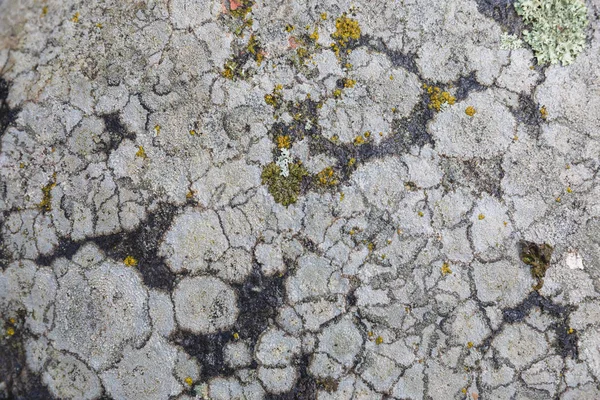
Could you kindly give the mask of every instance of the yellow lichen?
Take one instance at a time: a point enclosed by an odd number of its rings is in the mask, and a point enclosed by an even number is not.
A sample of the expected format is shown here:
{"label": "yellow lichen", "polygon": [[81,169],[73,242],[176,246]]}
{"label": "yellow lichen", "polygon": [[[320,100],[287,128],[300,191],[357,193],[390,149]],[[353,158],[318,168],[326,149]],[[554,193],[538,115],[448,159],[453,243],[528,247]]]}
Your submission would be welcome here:
{"label": "yellow lichen", "polygon": [[42,201],[38,205],[43,211],[48,212],[52,210],[52,190],[56,185],[56,173],[53,173],[51,181],[46,185],[42,189],[42,195],[43,193]]}
{"label": "yellow lichen", "polygon": [[247,49],[249,52],[253,57],[259,66],[261,64],[264,59],[264,52],[261,48],[259,43],[255,35],[253,34],[252,34],[249,39],[248,46],[247,44]]}
{"label": "yellow lichen", "polygon": [[137,157],[143,158],[147,158],[147,155],[143,147],[144,146],[138,146],[138,150],[135,155]]}
{"label": "yellow lichen", "polygon": [[239,338],[239,333],[235,332],[233,333],[233,337],[235,340],[239,340],[240,336]]}
{"label": "yellow lichen", "polygon": [[155,134],[157,136],[159,135],[161,130],[161,126],[157,124],[154,128]]}
{"label": "yellow lichen", "polygon": [[360,136],[355,137],[354,141],[353,142],[355,146],[357,146],[361,145],[365,143],[365,141],[363,137],[359,135]]}
{"label": "yellow lichen", "polygon": [[465,113],[469,116],[472,117],[476,112],[475,108],[473,106],[469,106],[465,109]]}
{"label": "yellow lichen", "polygon": [[424,212],[422,211],[418,211],[418,215],[419,217],[423,217],[424,216]]}
{"label": "yellow lichen", "polygon": [[6,333],[8,336],[12,336],[16,333],[15,332],[14,328],[10,327],[8,329],[7,327]]}
{"label": "yellow lichen", "polygon": [[95,25],[98,29],[102,29],[103,28],[103,24],[98,22],[98,23],[95,24]]}
{"label": "yellow lichen", "polygon": [[315,42],[316,42],[320,39],[319,38],[318,28],[315,28],[313,32],[309,35],[310,39],[311,39]]}
{"label": "yellow lichen", "polygon": [[285,27],[286,32],[290,33],[296,28],[293,25],[289,24]]}
{"label": "yellow lichen", "polygon": [[350,158],[348,162],[348,166],[351,167],[356,163],[356,159],[352,157],[353,158]]}
{"label": "yellow lichen", "polygon": [[79,22],[80,14],[79,12],[76,12],[71,19],[72,22],[77,23]]}
{"label": "yellow lichen", "polygon": [[485,217],[485,215],[481,213],[478,215],[478,219],[481,220],[483,220]]}
{"label": "yellow lichen", "polygon": [[383,343],[383,338],[380,336],[378,336],[375,341],[376,344],[379,345]]}
{"label": "yellow lichen", "polygon": [[437,111],[439,111],[444,107],[455,104],[456,98],[446,91],[442,91],[439,87],[435,86],[429,86],[425,84],[423,86],[429,96],[430,101],[428,107]]}
{"label": "yellow lichen", "polygon": [[189,386],[192,386],[193,382],[193,379],[189,376],[184,379],[185,383]]}
{"label": "yellow lichen", "polygon": [[327,20],[327,14],[325,13],[321,13],[320,17],[321,17],[322,20]]}
{"label": "yellow lichen", "polygon": [[343,81],[344,87],[347,88],[352,88],[355,86],[356,82],[356,80],[348,78],[345,78]]}
{"label": "yellow lichen", "polygon": [[333,97],[337,99],[338,98],[340,98],[342,94],[342,90],[338,88],[336,88],[333,92]]}
{"label": "yellow lichen", "polygon": [[547,109],[546,109],[545,105],[540,108],[540,110],[541,118],[545,120],[547,119],[548,113]]}
{"label": "yellow lichen", "polygon": [[442,275],[445,275],[453,273],[448,263],[446,262],[445,261],[442,265],[441,270]]}
{"label": "yellow lichen", "polygon": [[277,136],[277,146],[279,149],[286,148],[290,148],[291,146],[291,141],[290,136],[286,135],[281,135]]}
{"label": "yellow lichen", "polygon": [[576,331],[572,328],[569,328],[567,332],[568,334],[572,334]]}
{"label": "yellow lichen", "polygon": [[282,105],[283,101],[283,96],[281,92],[283,88],[281,84],[277,84],[271,94],[265,94],[264,99],[265,99],[265,103],[274,107],[275,108],[277,108]]}
{"label": "yellow lichen", "polygon": [[332,186],[337,185],[338,181],[336,178],[334,174],[334,169],[331,167],[327,167],[321,171],[317,174],[317,177],[318,183],[324,186]]}
{"label": "yellow lichen", "polygon": [[44,6],[42,9],[42,17],[46,15],[47,15],[48,11],[48,6]]}
{"label": "yellow lichen", "polygon": [[470,348],[472,348],[474,345],[474,343],[470,341],[467,343],[467,347]]}
{"label": "yellow lichen", "polygon": [[347,46],[350,40],[358,40],[361,34],[361,30],[358,21],[354,19],[350,18],[344,13],[342,16],[336,19],[336,31],[332,35],[333,38],[337,40],[340,45],[344,47]]}
{"label": "yellow lichen", "polygon": [[568,192],[566,193],[572,193],[572,191],[571,187],[567,187],[566,191]]}
{"label": "yellow lichen", "polygon": [[138,264],[138,260],[133,257],[134,256],[128,255],[123,261],[124,264],[129,267],[136,267]]}
{"label": "yellow lichen", "polygon": [[366,131],[364,134],[365,139],[366,138],[369,138],[371,134],[371,133],[370,131]]}

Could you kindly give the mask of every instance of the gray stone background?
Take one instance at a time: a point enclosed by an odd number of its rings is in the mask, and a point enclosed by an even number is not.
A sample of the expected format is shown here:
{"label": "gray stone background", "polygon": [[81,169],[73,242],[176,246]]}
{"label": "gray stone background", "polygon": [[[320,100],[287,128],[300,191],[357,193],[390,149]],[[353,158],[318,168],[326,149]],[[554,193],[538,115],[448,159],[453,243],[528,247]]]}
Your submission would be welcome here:
{"label": "gray stone background", "polygon": [[[509,0],[394,0],[384,1],[148,0],[144,1],[0,0],[0,398],[14,399],[499,399],[600,399],[600,1],[587,0],[588,20],[585,49],[571,65],[538,65],[529,46],[506,51],[500,47],[503,32],[521,37],[526,28]],[[527,243],[534,252],[553,247],[550,262],[524,262]]]}

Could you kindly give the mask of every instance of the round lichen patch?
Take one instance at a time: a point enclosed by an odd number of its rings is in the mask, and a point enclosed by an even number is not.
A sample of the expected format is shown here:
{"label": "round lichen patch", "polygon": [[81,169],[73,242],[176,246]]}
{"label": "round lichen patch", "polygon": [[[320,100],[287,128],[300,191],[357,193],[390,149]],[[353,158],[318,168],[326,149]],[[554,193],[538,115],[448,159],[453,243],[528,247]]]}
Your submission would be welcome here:
{"label": "round lichen patch", "polygon": [[518,0],[515,4],[516,11],[523,19],[525,23],[531,25],[531,29],[523,31],[524,39],[533,49],[539,64],[549,63],[554,64],[560,62],[564,65],[571,64],[584,47],[586,36],[585,30],[588,24],[587,9],[584,2],[580,0]]}

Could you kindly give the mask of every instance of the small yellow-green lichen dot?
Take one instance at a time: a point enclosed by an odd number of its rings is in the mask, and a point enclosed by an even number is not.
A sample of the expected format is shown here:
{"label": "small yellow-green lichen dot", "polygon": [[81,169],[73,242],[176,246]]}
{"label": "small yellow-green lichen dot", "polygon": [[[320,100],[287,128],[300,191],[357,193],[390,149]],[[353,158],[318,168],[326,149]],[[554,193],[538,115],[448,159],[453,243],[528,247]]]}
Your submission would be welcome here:
{"label": "small yellow-green lichen dot", "polygon": [[320,16],[322,20],[327,20],[327,13],[323,12]]}
{"label": "small yellow-green lichen dot", "polygon": [[317,177],[318,183],[324,186],[333,186],[337,184],[338,182],[334,174],[334,169],[331,167],[327,167],[321,171],[317,174]]}
{"label": "small yellow-green lichen dot", "polygon": [[190,376],[186,377],[184,381],[185,381],[185,382],[188,386],[192,386],[193,382],[193,380]]}
{"label": "small yellow-green lichen dot", "polygon": [[52,210],[52,190],[56,185],[56,173],[53,173],[52,179],[46,186],[42,187],[42,201],[37,206],[43,210],[48,212]]}
{"label": "small yellow-green lichen dot", "polygon": [[572,191],[571,187],[567,187],[566,191],[568,192],[566,193],[572,193]]}
{"label": "small yellow-green lichen dot", "polygon": [[379,345],[383,343],[383,338],[380,336],[378,336],[375,341],[376,344]]}
{"label": "small yellow-green lichen dot", "polygon": [[423,217],[424,215],[423,211],[419,211],[418,213],[419,217]]}
{"label": "small yellow-green lichen dot", "polygon": [[366,131],[364,134],[365,139],[366,138],[369,138],[371,134],[371,133],[370,131]]}
{"label": "small yellow-green lichen dot", "polygon": [[340,202],[344,200],[345,196],[345,194],[346,193],[342,192],[340,194]]}
{"label": "small yellow-green lichen dot", "polygon": [[16,333],[15,332],[14,328],[10,327],[8,329],[7,327],[6,333],[8,336],[12,336]]}
{"label": "small yellow-green lichen dot", "polygon": [[467,347],[470,348],[472,348],[474,345],[474,343],[470,341],[467,343]]}
{"label": "small yellow-green lichen dot", "polygon": [[342,93],[341,89],[337,88],[333,91],[333,97],[336,98],[336,99],[341,97]]}
{"label": "small yellow-green lichen dot", "polygon": [[365,143],[365,141],[363,137],[361,136],[356,136],[353,142],[355,146],[359,146]]}
{"label": "small yellow-green lichen dot", "polygon": [[103,28],[103,24],[98,22],[98,23],[95,24],[95,25],[98,29],[102,29]]}
{"label": "small yellow-green lichen dot", "polygon": [[159,135],[161,130],[161,126],[157,124],[154,128],[155,134],[157,136]]}
{"label": "small yellow-green lichen dot", "polygon": [[356,159],[352,157],[353,158],[350,158],[348,162],[348,166],[351,167],[356,163]]}
{"label": "small yellow-green lichen dot", "polygon": [[71,19],[72,22],[77,23],[79,22],[80,14],[79,12],[76,12]]}
{"label": "small yellow-green lichen dot", "polygon": [[343,82],[345,88],[352,88],[355,86],[356,82],[356,80],[348,78],[345,78]]}
{"label": "small yellow-green lichen dot", "polygon": [[478,215],[478,219],[481,220],[485,219],[485,215],[481,213]]}
{"label": "small yellow-green lichen dot", "polygon": [[137,157],[143,158],[147,158],[147,155],[143,147],[144,146],[138,146],[138,150],[135,155]]}
{"label": "small yellow-green lichen dot", "polygon": [[466,115],[472,117],[476,112],[475,108],[472,106],[468,106],[465,110]]}
{"label": "small yellow-green lichen dot", "polygon": [[540,108],[541,119],[546,120],[547,116],[548,116],[548,112],[545,106],[545,105]]}
{"label": "small yellow-green lichen dot", "polygon": [[443,275],[450,274],[452,273],[452,271],[448,263],[446,262],[445,262],[442,264],[441,271]]}
{"label": "small yellow-green lichen dot", "polygon": [[572,328],[569,328],[567,332],[568,334],[572,334],[576,331]]}
{"label": "small yellow-green lichen dot", "polygon": [[234,340],[239,340],[240,336],[239,338],[239,333],[235,332],[234,331],[233,336]]}
{"label": "small yellow-green lichen dot", "polygon": [[557,203],[561,202],[561,197],[560,196],[555,199],[555,200]]}
{"label": "small yellow-green lichen dot", "polygon": [[138,264],[138,260],[137,260],[132,256],[127,256],[123,261],[124,264],[129,267],[136,267]]}

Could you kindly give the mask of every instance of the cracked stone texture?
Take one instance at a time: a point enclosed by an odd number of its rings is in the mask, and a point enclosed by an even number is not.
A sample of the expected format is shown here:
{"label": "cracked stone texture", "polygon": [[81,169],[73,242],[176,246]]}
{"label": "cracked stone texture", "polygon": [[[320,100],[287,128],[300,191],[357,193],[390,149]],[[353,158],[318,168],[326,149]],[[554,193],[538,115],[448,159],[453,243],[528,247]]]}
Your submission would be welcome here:
{"label": "cracked stone texture", "polygon": [[[66,0],[0,0],[0,399],[440,399],[600,399],[600,1],[585,0],[590,21],[585,50],[569,67],[538,65],[530,48],[500,50],[500,37],[504,32],[520,36],[525,28],[510,0],[405,0],[383,1],[147,0],[132,2]],[[298,187],[286,186],[298,199],[287,207],[276,202],[267,172],[285,147],[307,172]],[[541,272],[520,260],[522,241],[553,246],[552,258]],[[435,105],[437,92],[453,101]]]}

